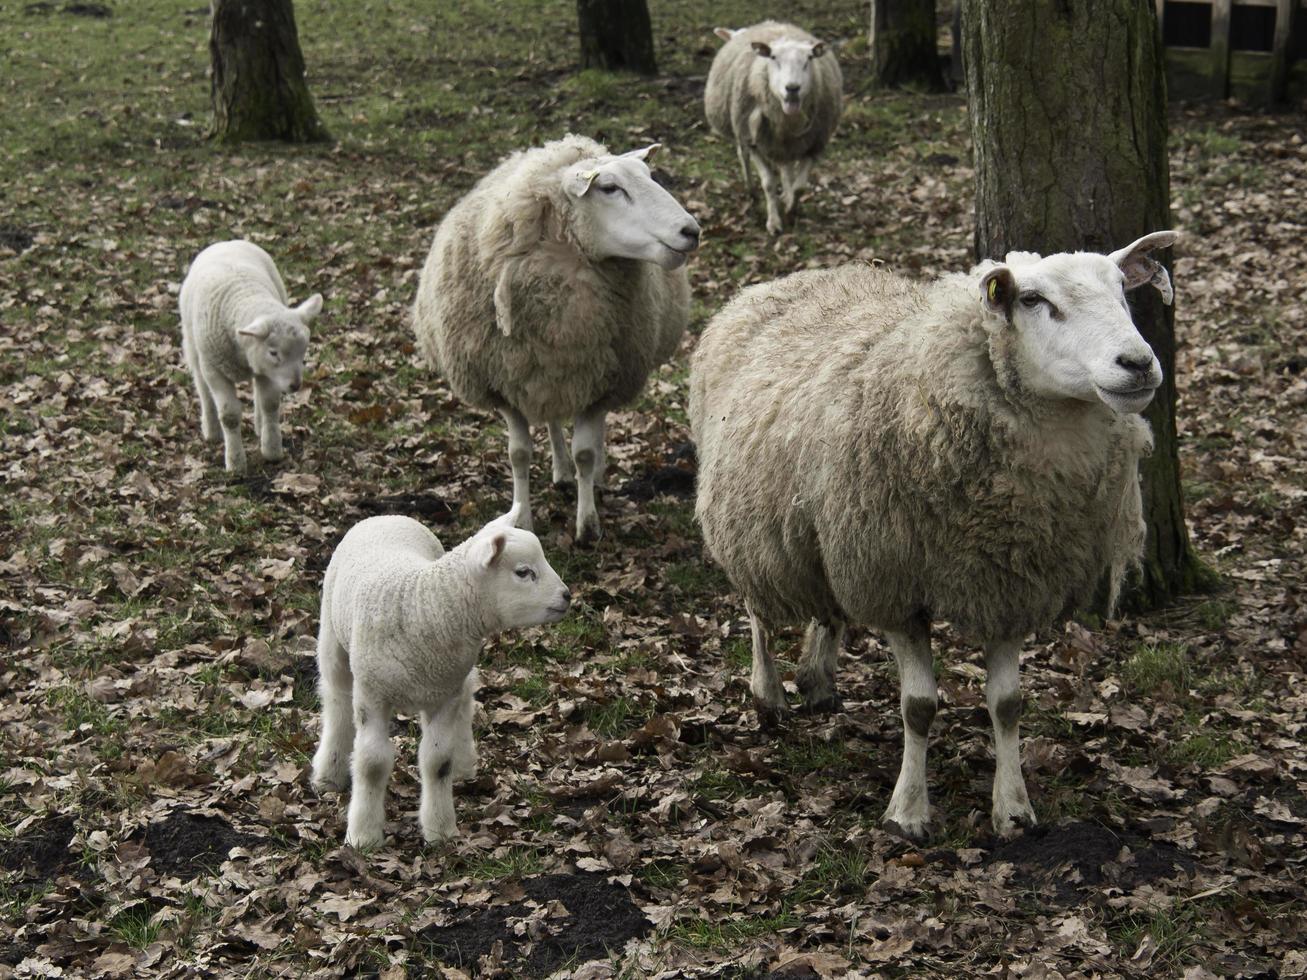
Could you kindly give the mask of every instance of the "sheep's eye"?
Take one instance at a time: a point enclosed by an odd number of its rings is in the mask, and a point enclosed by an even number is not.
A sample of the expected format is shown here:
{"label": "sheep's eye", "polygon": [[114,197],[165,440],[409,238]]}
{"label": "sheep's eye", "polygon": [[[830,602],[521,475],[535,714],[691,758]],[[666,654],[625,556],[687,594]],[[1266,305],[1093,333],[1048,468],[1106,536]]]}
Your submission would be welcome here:
{"label": "sheep's eye", "polygon": [[536,574],[534,570],[528,566],[519,566],[515,571],[516,577],[522,580],[536,580]]}
{"label": "sheep's eye", "polygon": [[280,351],[274,348],[268,350],[268,355],[270,359],[275,361],[280,359]]}
{"label": "sheep's eye", "polygon": [[1023,294],[1018,298],[1023,307],[1032,310],[1043,304],[1048,302],[1046,298],[1040,294],[1031,292]]}
{"label": "sheep's eye", "polygon": [[598,185],[598,188],[602,193],[610,195],[617,193],[621,190],[620,186],[616,184],[608,184],[606,185]]}

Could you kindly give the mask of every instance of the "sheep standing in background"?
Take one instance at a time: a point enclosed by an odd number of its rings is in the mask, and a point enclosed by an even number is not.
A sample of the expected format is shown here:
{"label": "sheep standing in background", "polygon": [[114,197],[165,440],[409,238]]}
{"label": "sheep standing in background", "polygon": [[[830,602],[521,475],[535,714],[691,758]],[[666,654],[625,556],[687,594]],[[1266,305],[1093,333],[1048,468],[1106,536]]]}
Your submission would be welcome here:
{"label": "sheep standing in background", "polygon": [[514,528],[517,507],[447,554],[427,527],[406,516],[374,516],[355,525],[335,548],[324,579],[318,647],[320,690],[323,706],[321,741],[313,759],[312,783],[319,790],[352,788],[345,843],[358,847],[378,846],[384,839],[384,797],[395,758],[388,730],[396,712],[420,714],[422,732],[419,753],[421,788],[419,822],[426,841],[441,841],[457,833],[451,782],[474,775],[476,755],[472,732],[477,659],[484,638],[504,630],[559,621],[569,609],[571,594],[545,558],[535,534]]}
{"label": "sheep standing in background", "polygon": [[707,120],[715,133],[734,142],[746,188],[751,194],[750,163],[757,170],[767,206],[767,231],[778,235],[793,218],[797,194],[806,184],[812,164],[824,151],[837,126],[842,108],[842,76],[837,60],[826,44],[792,24],[768,21],[743,29],[716,28],[715,34],[727,42],[713,60],[706,84],[704,97]]}
{"label": "sheep standing in background", "polygon": [[179,301],[184,356],[200,401],[202,437],[209,442],[224,441],[226,471],[238,475],[245,473],[246,458],[240,432],[241,408],[235,384],[253,377],[255,420],[262,458],[271,461],[282,459],[283,450],[279,416],[283,395],[301,386],[304,356],[309,337],[309,325],[322,309],[322,296],[316,293],[297,307],[289,307],[287,292],[272,258],[260,247],[247,241],[235,240],[210,245],[196,257],[182,284]]}
{"label": "sheep standing in background", "polygon": [[912,837],[924,837],[930,816],[924,766],[928,732],[937,704],[929,624],[942,619],[985,647],[988,705],[995,732],[994,830],[1003,835],[1036,821],[1020,770],[1018,658],[1024,638],[1089,599],[1108,571],[1113,602],[1126,569],[1139,561],[1145,534],[1136,464],[1151,447],[1151,432],[1140,416],[1162,379],[1158,361],[1131,321],[1123,291],[1151,282],[1171,302],[1170,277],[1148,253],[1173,244],[1175,233],[1158,231],[1110,255],[1009,253],[1006,260],[922,285],[861,264],[801,273],[742,291],[705,329],[691,364],[689,414],[699,456],[697,513],[709,549],[745,600],[753,633],[752,690],[763,718],[786,710],[784,694],[767,645],[767,625],[812,620],[797,682],[807,701],[819,707],[835,704],[835,658],[846,622],[884,629],[899,668],[905,739],[902,767],[884,819],[887,826]]}
{"label": "sheep standing in background", "polygon": [[[548,424],[556,484],[577,477],[577,542],[595,540],[602,534],[593,494],[604,468],[604,427],[607,412],[636,398],[651,371],[674,354],[689,317],[689,286],[683,264],[699,242],[699,225],[652,177],[646,162],[658,145],[615,156],[590,139],[570,134],[564,139],[511,155],[450,210],[439,226],[421,276],[413,312],[418,346],[464,402],[501,412],[507,426],[515,505],[520,505],[522,528],[532,528],[529,494],[530,424]],[[568,456],[562,423],[574,419],[572,453]]]}

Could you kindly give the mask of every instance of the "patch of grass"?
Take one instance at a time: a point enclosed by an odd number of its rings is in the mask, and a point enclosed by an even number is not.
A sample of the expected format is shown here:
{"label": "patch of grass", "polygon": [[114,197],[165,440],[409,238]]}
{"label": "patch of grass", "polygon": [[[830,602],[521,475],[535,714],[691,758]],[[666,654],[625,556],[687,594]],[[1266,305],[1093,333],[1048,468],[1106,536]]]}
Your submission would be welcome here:
{"label": "patch of grass", "polygon": [[732,801],[749,796],[754,791],[754,787],[734,774],[720,770],[709,769],[702,772],[691,781],[689,788],[694,794],[715,801]]}
{"label": "patch of grass", "polygon": [[752,666],[752,640],[748,637],[737,637],[728,641],[724,646],[723,653],[726,664],[736,673],[747,674]]}
{"label": "patch of grass", "polygon": [[667,583],[685,594],[692,596],[705,595],[714,597],[729,591],[730,587],[726,577],[716,565],[710,565],[704,560],[691,560],[672,564],[663,569],[662,576]]}
{"label": "patch of grass", "polygon": [[62,713],[67,727],[73,731],[84,731],[109,740],[103,748],[107,756],[114,757],[121,754],[122,748],[112,740],[126,727],[123,720],[111,714],[105,706],[96,701],[85,691],[72,685],[65,685],[51,690],[48,696],[48,704]]}
{"label": "patch of grass", "polygon": [[823,774],[840,775],[852,771],[853,767],[844,746],[809,736],[788,737],[779,744],[777,768],[796,774]]}
{"label": "patch of grass", "polygon": [[515,683],[509,689],[511,693],[537,706],[544,704],[552,697],[552,690],[548,682],[537,676],[531,676]]}
{"label": "patch of grass", "polygon": [[622,696],[604,703],[587,705],[584,710],[584,715],[588,724],[593,731],[608,738],[613,738],[627,734],[647,721],[652,709],[633,699]]}
{"label": "patch of grass", "polygon": [[1173,700],[1185,696],[1190,686],[1191,673],[1188,658],[1188,647],[1183,644],[1162,642],[1154,643],[1140,643],[1134,652],[1122,666],[1122,680],[1127,691],[1134,695]]}
{"label": "patch of grass", "polygon": [[108,932],[133,949],[144,949],[159,938],[162,933],[162,925],[154,920],[156,910],[149,902],[124,909],[108,923]]}
{"label": "patch of grass", "polygon": [[1152,961],[1152,972],[1173,970],[1183,965],[1201,960],[1199,950],[1207,945],[1206,923],[1211,912],[1211,902],[1200,902],[1177,904],[1167,909],[1126,912],[1111,917],[1105,924],[1106,937],[1123,957],[1127,958],[1133,955],[1147,937],[1151,937],[1157,948]]}
{"label": "patch of grass", "polygon": [[683,863],[671,859],[659,858],[641,866],[636,872],[639,878],[648,886],[652,888],[676,888],[687,878],[687,868]]}
{"label": "patch of grass", "polygon": [[1229,734],[1221,733],[1200,732],[1188,736],[1177,742],[1172,742],[1165,747],[1163,754],[1166,759],[1174,765],[1182,767],[1191,765],[1203,769],[1210,769],[1221,765],[1240,753],[1241,747]]}
{"label": "patch of grass", "polygon": [[766,936],[773,936],[783,929],[797,927],[801,921],[795,914],[784,912],[775,916],[754,916],[724,921],[695,920],[676,924],[669,931],[667,937],[670,942],[690,948],[709,950],[729,950],[748,940]]}
{"label": "patch of grass", "polygon": [[514,846],[492,855],[481,857],[461,857],[450,864],[449,875],[466,875],[476,880],[486,881],[528,877],[545,871],[545,861],[540,850],[532,847]]}

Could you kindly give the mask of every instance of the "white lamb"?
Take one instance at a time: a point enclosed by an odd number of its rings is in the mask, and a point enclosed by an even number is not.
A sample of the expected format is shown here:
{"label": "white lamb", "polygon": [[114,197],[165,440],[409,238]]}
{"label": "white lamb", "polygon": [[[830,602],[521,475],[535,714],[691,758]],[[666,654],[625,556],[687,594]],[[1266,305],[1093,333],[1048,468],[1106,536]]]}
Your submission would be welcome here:
{"label": "white lamb", "polygon": [[[596,539],[602,534],[593,496],[604,469],[604,427],[607,412],[636,398],[650,373],[675,353],[689,316],[689,286],[683,264],[699,242],[699,225],[652,177],[646,162],[658,145],[615,156],[590,138],[571,136],[508,157],[448,212],[437,230],[420,281],[414,307],[414,323],[419,347],[464,402],[501,413],[507,424],[515,506],[520,504],[522,527],[532,527],[529,493],[530,424],[548,424],[556,484],[577,477],[577,542]],[[573,448],[569,459],[562,424],[574,418]]]}
{"label": "white lamb", "polygon": [[1004,264],[985,262],[972,271],[921,285],[865,265],[800,273],[743,291],[706,327],[691,365],[689,413],[699,455],[697,514],[708,546],[746,602],[753,633],[752,690],[763,718],[783,712],[786,700],[767,645],[767,625],[811,621],[797,685],[814,707],[833,707],[835,659],[846,622],[883,629],[899,666],[905,744],[901,772],[884,818],[887,826],[911,837],[924,836],[930,818],[924,767],[927,737],[937,702],[929,629],[932,621],[945,620],[985,649],[996,756],[992,823],[1001,835],[1036,821],[1020,770],[1018,658],[1024,638],[1089,599],[1107,572],[1113,601],[1124,572],[1140,557],[1145,535],[1136,462],[1151,449],[1151,431],[1140,416],[1162,379],[1159,363],[1131,321],[1124,291],[1150,282],[1171,302],[1169,274],[1147,253],[1173,244],[1175,233],[1157,231],[1110,255],[1009,253]]}
{"label": "white lamb", "polygon": [[225,470],[236,475],[245,473],[246,458],[240,432],[241,408],[235,384],[253,378],[255,418],[262,458],[273,462],[283,457],[279,412],[284,393],[300,389],[310,323],[322,309],[322,296],[316,293],[297,307],[289,307],[287,292],[273,260],[261,247],[241,239],[213,244],[197,255],[182,284],[179,299],[184,355],[200,401],[202,435],[207,442],[225,441]]}
{"label": "white lamb", "polygon": [[335,549],[324,579],[318,647],[320,690],[323,705],[321,741],[313,759],[312,781],[316,790],[342,790],[353,781],[345,843],[362,848],[379,845],[384,840],[384,798],[395,758],[388,729],[395,713],[419,714],[422,732],[419,750],[421,789],[419,820],[425,840],[441,841],[457,833],[451,782],[474,774],[476,755],[471,729],[477,676],[474,669],[484,638],[503,630],[555,622],[567,613],[572,595],[546,560],[536,535],[514,527],[517,507],[447,553],[434,535],[418,521],[402,516],[371,517],[354,526]]}
{"label": "white lamb", "polygon": [[767,206],[767,231],[778,235],[792,220],[798,191],[805,186],[813,163],[824,151],[839,122],[842,106],[842,74],[836,59],[825,43],[794,25],[770,20],[742,29],[717,28],[714,33],[727,42],[715,56],[706,83],[704,99],[706,117],[715,133],[735,143],[746,190],[751,192],[750,161],[757,170]]}

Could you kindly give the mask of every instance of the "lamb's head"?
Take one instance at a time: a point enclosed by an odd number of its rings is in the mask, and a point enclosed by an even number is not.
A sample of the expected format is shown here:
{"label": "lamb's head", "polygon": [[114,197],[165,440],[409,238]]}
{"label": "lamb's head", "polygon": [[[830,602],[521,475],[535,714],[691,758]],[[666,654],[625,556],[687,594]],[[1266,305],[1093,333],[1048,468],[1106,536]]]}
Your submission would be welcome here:
{"label": "lamb's head", "polygon": [[568,612],[571,600],[571,592],[545,558],[538,538],[531,532],[515,527],[522,506],[516,503],[509,513],[489,523],[467,542],[466,553],[487,620],[493,629],[509,629],[557,622]]}
{"label": "lamb's head", "polygon": [[1017,369],[1023,387],[1041,397],[1100,401],[1117,413],[1139,413],[1149,404],[1163,377],[1157,358],[1132,321],[1124,292],[1148,283],[1156,286],[1168,306],[1173,296],[1169,276],[1162,265],[1149,256],[1152,251],[1170,246],[1178,236],[1173,231],[1154,232],[1109,255],[1085,252],[1061,253],[1042,258],[1035,253],[1009,252],[1004,264],[991,265],[980,281],[982,306],[1014,332]]}
{"label": "lamb's head", "polygon": [[287,309],[284,313],[264,315],[237,331],[252,373],[273,382],[282,393],[299,389],[302,382],[304,357],[309,338],[309,324],[321,312],[322,300],[321,294],[315,294],[297,307]]}
{"label": "lamb's head", "polygon": [[574,232],[583,249],[594,259],[621,258],[653,262],[668,271],[681,267],[699,244],[700,226],[666,190],[653,179],[647,161],[661,144],[618,155],[584,159],[566,168],[563,173],[563,188],[572,204]]}
{"label": "lamb's head", "polygon": [[826,48],[825,42],[783,37],[770,43],[752,42],[753,51],[761,58],[766,59],[769,89],[781,104],[784,114],[791,115],[800,112],[811,89],[812,61],[824,55]]}

